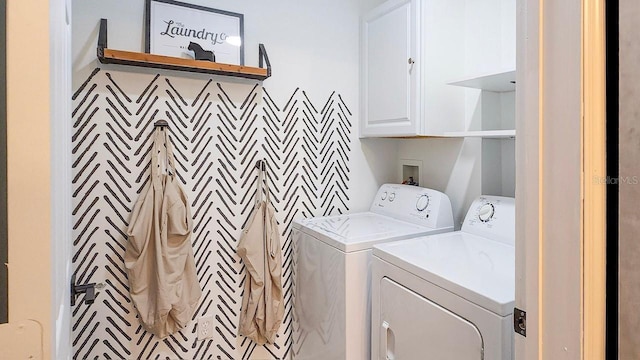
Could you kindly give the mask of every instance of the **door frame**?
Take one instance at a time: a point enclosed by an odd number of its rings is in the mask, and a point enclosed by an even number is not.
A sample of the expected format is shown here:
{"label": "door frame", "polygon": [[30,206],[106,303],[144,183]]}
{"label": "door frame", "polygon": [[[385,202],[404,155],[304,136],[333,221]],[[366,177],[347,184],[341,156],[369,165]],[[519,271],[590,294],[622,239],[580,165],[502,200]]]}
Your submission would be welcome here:
{"label": "door frame", "polygon": [[8,270],[6,264],[8,260],[7,207],[7,137],[6,129],[7,123],[6,100],[6,87],[7,89],[6,77],[6,0],[0,0],[0,80],[0,184],[0,324],[8,322]]}
{"label": "door frame", "polygon": [[605,194],[604,139],[605,111],[604,84],[604,0],[525,0],[518,2],[517,13],[517,73],[516,125],[518,136],[516,144],[516,199],[517,203],[516,258],[516,307],[527,311],[527,337],[515,335],[515,359],[604,359],[605,277]]}
{"label": "door frame", "polygon": [[[36,358],[70,359],[71,350],[70,272],[71,266],[71,122],[71,55],[70,0],[20,0],[6,3],[6,78],[7,216],[8,262],[8,324],[0,324],[0,347],[10,354],[27,351]],[[35,55],[28,55],[24,45],[41,50]]]}
{"label": "door frame", "polygon": [[583,157],[584,177],[583,181],[584,191],[583,216],[583,312],[584,316],[583,331],[583,359],[605,359],[606,291],[606,220],[607,216],[606,195],[607,182],[606,153],[606,79],[605,0],[583,0],[583,49],[582,53],[583,65],[582,75],[583,103]]}

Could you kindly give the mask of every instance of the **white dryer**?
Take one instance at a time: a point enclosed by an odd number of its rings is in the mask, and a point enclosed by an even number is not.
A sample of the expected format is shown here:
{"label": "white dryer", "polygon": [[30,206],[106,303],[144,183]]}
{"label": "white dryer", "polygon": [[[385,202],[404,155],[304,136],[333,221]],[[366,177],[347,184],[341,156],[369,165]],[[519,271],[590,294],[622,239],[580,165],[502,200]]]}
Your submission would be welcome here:
{"label": "white dryer", "polygon": [[430,234],[453,231],[453,220],[450,200],[446,195],[437,191],[408,185],[385,184],[378,191],[369,212],[307,219],[295,221],[293,227],[294,253],[294,323],[293,359],[370,360],[370,269],[372,245]]}
{"label": "white dryer", "polygon": [[513,359],[513,324],[512,317],[515,295],[515,263],[514,259],[515,221],[515,203],[513,198],[490,196],[482,196],[474,201],[467,213],[461,231],[418,238],[375,246],[373,251],[372,278],[372,359],[495,360]]}

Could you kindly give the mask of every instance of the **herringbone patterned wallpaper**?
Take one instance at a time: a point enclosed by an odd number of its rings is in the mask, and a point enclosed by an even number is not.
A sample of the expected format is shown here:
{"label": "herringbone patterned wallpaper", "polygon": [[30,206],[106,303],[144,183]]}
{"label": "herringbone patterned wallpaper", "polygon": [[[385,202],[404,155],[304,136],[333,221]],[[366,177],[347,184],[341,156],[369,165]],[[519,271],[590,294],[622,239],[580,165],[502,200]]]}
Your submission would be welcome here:
{"label": "herringbone patterned wallpaper", "polygon": [[[326,98],[312,99],[303,89],[293,89],[284,99],[276,98],[258,82],[225,82],[225,78],[189,77],[135,74],[95,69],[73,96],[73,128],[74,266],[78,283],[94,282],[104,284],[93,305],[85,305],[80,299],[73,309],[73,342],[75,358],[124,359],[274,359],[289,356],[292,350],[292,265],[291,222],[293,218],[343,213],[349,209],[349,165],[353,116],[341,95],[334,92]],[[139,324],[129,296],[123,260],[129,216],[133,203],[148,180],[153,124],[158,119],[169,120],[179,176],[190,198],[194,225],[192,238],[199,281],[204,293],[193,319],[212,314],[216,320],[213,340],[197,341],[195,321],[178,334],[161,340],[145,332]],[[256,160],[266,158],[272,200],[276,209],[282,237],[285,296],[285,318],[276,344],[261,348],[236,334],[245,270],[235,251],[241,230],[252,209],[257,178],[254,168]]]}

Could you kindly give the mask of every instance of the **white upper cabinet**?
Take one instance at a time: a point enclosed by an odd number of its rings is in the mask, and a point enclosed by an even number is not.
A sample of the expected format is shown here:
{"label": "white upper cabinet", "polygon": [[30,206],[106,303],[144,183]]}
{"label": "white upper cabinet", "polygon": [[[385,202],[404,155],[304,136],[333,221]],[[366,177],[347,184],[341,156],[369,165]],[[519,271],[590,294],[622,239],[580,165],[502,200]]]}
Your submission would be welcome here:
{"label": "white upper cabinet", "polygon": [[418,105],[416,100],[417,84],[420,65],[414,62],[419,48],[417,32],[417,0],[393,0],[385,3],[368,14],[363,21],[363,46],[362,53],[363,63],[364,121],[361,135],[366,136],[375,136],[415,134],[417,127]]}
{"label": "white upper cabinet", "polygon": [[362,18],[361,81],[362,109],[360,137],[441,135],[446,131],[462,131],[464,119],[464,91],[445,84],[464,71],[464,0],[389,0],[368,13]]}

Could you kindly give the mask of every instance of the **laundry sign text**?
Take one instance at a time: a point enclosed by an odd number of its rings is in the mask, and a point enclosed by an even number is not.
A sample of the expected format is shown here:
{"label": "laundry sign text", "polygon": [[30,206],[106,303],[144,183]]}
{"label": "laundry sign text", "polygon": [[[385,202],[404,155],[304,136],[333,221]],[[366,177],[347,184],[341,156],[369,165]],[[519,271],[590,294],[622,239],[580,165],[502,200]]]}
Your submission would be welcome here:
{"label": "laundry sign text", "polygon": [[146,0],[146,37],[145,48],[146,52],[161,55],[185,58],[193,58],[194,54],[188,48],[190,41],[198,44],[205,50],[214,51],[216,62],[231,64],[244,65],[243,24],[243,15],[236,13],[168,0]]}
{"label": "laundry sign text", "polygon": [[207,29],[203,28],[199,30],[186,27],[183,23],[172,20],[164,21],[167,25],[165,30],[159,33],[160,35],[172,38],[178,37],[182,37],[199,40],[205,40],[214,46],[218,44],[223,44],[228,37],[227,33],[221,32],[208,31]]}

